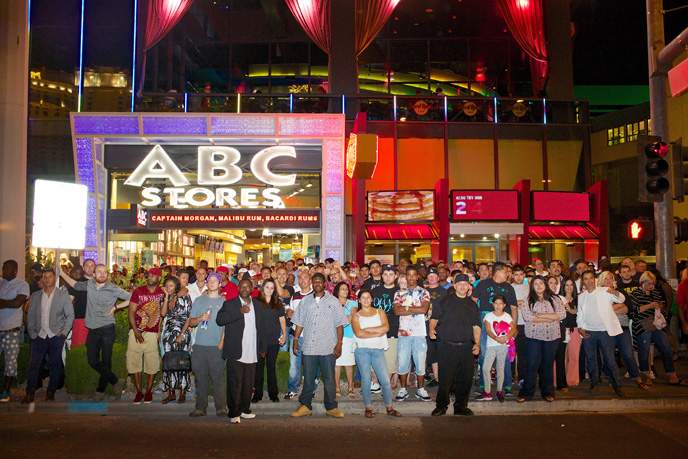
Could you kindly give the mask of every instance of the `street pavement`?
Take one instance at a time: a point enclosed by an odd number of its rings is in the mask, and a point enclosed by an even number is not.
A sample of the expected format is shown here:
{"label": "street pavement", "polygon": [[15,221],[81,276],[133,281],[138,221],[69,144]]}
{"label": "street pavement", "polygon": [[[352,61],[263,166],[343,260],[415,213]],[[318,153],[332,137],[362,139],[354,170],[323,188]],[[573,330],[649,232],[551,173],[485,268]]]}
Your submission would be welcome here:
{"label": "street pavement", "polygon": [[358,414],[337,419],[321,416],[297,419],[281,416],[262,416],[230,425],[228,419],[211,416],[194,419],[163,414],[135,415],[66,414],[30,414],[13,412],[0,414],[0,449],[2,457],[69,458],[80,457],[117,458],[140,457],[278,457],[282,458],[339,457],[475,457],[516,458],[527,457],[568,458],[593,457],[616,458],[643,457],[684,457],[688,446],[688,438],[685,434],[686,412],[641,412],[617,414],[566,414],[521,416],[429,417],[392,418],[381,414],[370,420]]}

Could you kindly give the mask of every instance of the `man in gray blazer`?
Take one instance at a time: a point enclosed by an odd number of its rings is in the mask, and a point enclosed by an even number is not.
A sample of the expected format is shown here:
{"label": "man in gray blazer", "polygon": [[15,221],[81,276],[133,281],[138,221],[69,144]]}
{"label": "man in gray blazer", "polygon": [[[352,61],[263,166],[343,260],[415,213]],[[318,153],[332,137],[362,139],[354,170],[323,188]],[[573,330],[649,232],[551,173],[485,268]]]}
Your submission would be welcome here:
{"label": "man in gray blazer", "polygon": [[56,276],[54,270],[44,270],[42,280],[44,288],[34,293],[31,297],[27,319],[27,330],[31,339],[31,355],[27,378],[27,392],[22,404],[32,403],[34,399],[34,394],[37,387],[40,367],[47,352],[49,357],[50,379],[46,395],[46,401],[52,401],[56,390],[61,368],[63,346],[67,335],[71,329],[74,319],[74,311],[72,302],[68,293],[56,288]]}

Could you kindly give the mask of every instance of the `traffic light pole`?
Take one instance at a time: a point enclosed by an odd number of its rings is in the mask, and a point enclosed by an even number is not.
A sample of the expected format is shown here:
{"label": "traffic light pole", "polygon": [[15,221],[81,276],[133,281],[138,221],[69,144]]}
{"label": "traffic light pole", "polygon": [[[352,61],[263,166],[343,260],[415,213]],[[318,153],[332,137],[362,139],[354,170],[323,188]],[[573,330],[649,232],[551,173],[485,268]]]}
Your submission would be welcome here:
{"label": "traffic light pole", "polygon": [[[659,69],[656,59],[664,47],[664,28],[662,11],[663,7],[663,0],[646,0],[647,16],[648,61],[652,134],[661,137],[664,142],[669,143],[666,101],[666,84],[667,76],[666,69]],[[672,192],[663,193],[663,201],[654,203],[656,265],[663,277],[669,281],[676,279],[675,254],[675,246],[673,224],[674,217]]]}

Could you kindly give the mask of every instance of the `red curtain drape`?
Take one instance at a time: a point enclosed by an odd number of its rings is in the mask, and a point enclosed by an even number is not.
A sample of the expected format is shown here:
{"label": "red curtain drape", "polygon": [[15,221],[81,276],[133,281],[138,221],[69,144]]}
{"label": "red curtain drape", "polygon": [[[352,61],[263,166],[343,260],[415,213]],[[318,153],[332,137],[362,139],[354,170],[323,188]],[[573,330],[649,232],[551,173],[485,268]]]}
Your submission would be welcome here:
{"label": "red curtain drape", "polygon": [[401,0],[356,0],[356,51],[358,56],[366,49],[375,38],[391,15],[394,10]]}
{"label": "red curtain drape", "polygon": [[[287,5],[296,19],[313,42],[329,55],[330,54],[331,38],[330,20],[331,2],[337,0],[286,0]],[[356,23],[355,27],[357,56],[368,47],[377,35],[401,0],[356,0],[355,4],[356,12]]]}
{"label": "red curtain drape", "polygon": [[329,55],[331,42],[330,17],[331,6],[330,0],[286,0],[287,5],[296,19],[313,42],[325,52]]}
{"label": "red curtain drape", "polygon": [[542,87],[547,74],[547,61],[546,38],[544,19],[544,0],[498,0],[499,7],[509,29],[516,40],[522,48],[531,58],[531,70],[534,93],[538,93]]}
{"label": "red curtain drape", "polygon": [[146,60],[146,52],[167,34],[179,21],[184,15],[194,1],[192,0],[147,0],[147,7],[146,26],[144,36],[144,55],[138,94],[140,96],[143,86],[145,78]]}

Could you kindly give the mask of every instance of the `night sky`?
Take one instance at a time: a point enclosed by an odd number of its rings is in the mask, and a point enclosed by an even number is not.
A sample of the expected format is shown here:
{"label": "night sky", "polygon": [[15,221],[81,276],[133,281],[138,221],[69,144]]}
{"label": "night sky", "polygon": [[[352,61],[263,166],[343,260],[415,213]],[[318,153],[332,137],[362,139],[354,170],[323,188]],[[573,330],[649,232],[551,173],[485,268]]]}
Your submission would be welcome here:
{"label": "night sky", "polygon": [[[648,83],[646,43],[645,0],[572,0],[572,20],[576,25],[576,34],[573,45],[574,81],[575,85],[643,85]],[[78,64],[78,51],[80,8],[81,0],[32,0],[32,34],[31,67],[65,71],[71,73]],[[100,0],[88,0],[86,4],[86,28],[84,66],[111,65],[125,70],[131,68],[131,11],[134,0],[119,0],[115,2]],[[688,8],[665,15],[665,35],[668,42],[688,25]],[[664,0],[664,9],[670,9],[688,4],[688,0]],[[461,7],[470,6],[470,2],[479,0],[465,0]],[[440,4],[441,0],[430,3]]]}

